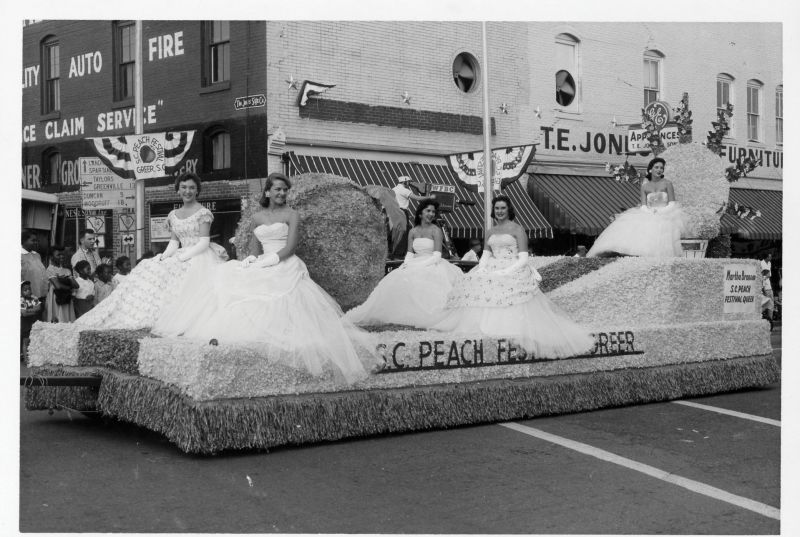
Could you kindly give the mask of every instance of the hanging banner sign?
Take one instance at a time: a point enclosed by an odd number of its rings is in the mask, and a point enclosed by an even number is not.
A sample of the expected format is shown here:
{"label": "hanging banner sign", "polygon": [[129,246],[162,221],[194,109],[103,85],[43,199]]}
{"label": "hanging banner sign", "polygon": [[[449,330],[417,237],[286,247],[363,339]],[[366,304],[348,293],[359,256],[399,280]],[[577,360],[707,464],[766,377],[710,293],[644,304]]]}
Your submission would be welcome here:
{"label": "hanging banner sign", "polygon": [[135,188],[133,180],[121,178],[109,169],[100,158],[92,157],[81,157],[78,163],[82,209],[99,209],[134,208],[135,202]]}
{"label": "hanging banner sign", "polygon": [[[519,178],[526,170],[535,153],[535,144],[519,146],[511,146],[492,150],[492,178],[494,191],[500,191],[503,186]],[[468,189],[474,192],[484,192],[484,164],[483,151],[475,152],[454,154],[446,157],[449,166]]]}
{"label": "hanging banner sign", "polygon": [[99,157],[113,172],[122,177],[130,179],[148,179],[164,177],[178,170],[190,147],[194,136],[194,131],[182,131],[182,132],[150,133],[146,134],[101,138],[89,138],[93,145]]}

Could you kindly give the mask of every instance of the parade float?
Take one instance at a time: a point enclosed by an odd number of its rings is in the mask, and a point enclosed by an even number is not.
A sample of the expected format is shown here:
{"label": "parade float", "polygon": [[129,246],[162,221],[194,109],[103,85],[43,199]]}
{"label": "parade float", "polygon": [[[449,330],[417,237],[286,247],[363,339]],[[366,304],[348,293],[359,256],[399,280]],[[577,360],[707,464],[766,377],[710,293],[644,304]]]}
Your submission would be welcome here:
{"label": "parade float", "polygon": [[[369,326],[374,351],[360,357],[370,374],[353,384],[345,385],[332,370],[316,377],[271,360],[269,345],[219,344],[211,333],[207,341],[156,337],[146,331],[88,330],[71,325],[35,324],[31,336],[26,408],[94,411],[159,432],[185,452],[208,454],[234,449],[261,449],[374,435],[479,424],[681,398],[769,385],[779,379],[780,369],[772,354],[768,324],[760,315],[761,274],[757,260],[705,258],[691,245],[686,257],[666,259],[628,257],[608,258],[535,257],[531,261],[543,278],[540,289],[569,315],[592,331],[596,347],[586,355],[557,359],[526,354],[512,339],[421,330],[400,326]],[[302,235],[297,253],[307,264],[312,278],[348,309],[362,302],[384,274],[386,232],[379,206],[364,189],[340,177],[318,174],[296,175],[289,203],[301,213]],[[725,164],[708,147],[688,141],[664,150],[669,177],[690,219],[685,238],[705,242],[718,234],[721,210],[728,198]],[[241,229],[245,230],[254,202],[250,199],[243,212]],[[247,254],[242,240],[236,241],[239,257]]]}

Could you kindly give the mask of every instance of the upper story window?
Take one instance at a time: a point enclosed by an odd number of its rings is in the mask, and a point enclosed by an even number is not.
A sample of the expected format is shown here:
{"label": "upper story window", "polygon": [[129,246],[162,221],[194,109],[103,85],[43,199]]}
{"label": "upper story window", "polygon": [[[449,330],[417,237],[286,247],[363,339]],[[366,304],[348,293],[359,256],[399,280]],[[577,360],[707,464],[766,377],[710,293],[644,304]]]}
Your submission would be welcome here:
{"label": "upper story window", "polygon": [[60,49],[58,40],[53,37],[48,37],[42,43],[42,64],[44,72],[42,90],[42,113],[45,114],[60,111]]}
{"label": "upper story window", "polygon": [[578,39],[571,35],[563,33],[555,37],[556,46],[555,99],[563,111],[578,112],[580,103],[579,94],[579,43]]}
{"label": "upper story window", "polygon": [[783,89],[782,84],[776,87],[775,104],[776,144],[783,145]]}
{"label": "upper story window", "polygon": [[230,133],[221,126],[213,126],[206,131],[204,137],[204,169],[213,171],[229,169],[231,165],[231,140]]}
{"label": "upper story window", "polygon": [[42,168],[43,172],[42,177],[42,185],[54,185],[61,182],[61,155],[56,149],[51,148],[43,152],[42,157]]}
{"label": "upper story window", "polygon": [[648,50],[644,53],[643,66],[644,106],[646,106],[652,102],[660,100],[661,93],[662,89],[663,63],[664,56],[660,52]]}
{"label": "upper story window", "polygon": [[759,80],[752,79],[747,82],[747,135],[749,141],[762,141],[761,129],[762,91],[763,85]]}
{"label": "upper story window", "polygon": [[[722,111],[727,110],[727,104],[735,105],[733,98],[734,98],[734,81],[733,77],[724,73],[722,73],[717,76],[716,89],[716,106],[718,111]],[[729,125],[731,133],[735,132],[734,121],[734,117],[729,118]]]}
{"label": "upper story window", "polygon": [[204,62],[203,85],[207,86],[231,80],[230,79],[230,21],[208,21],[204,23],[203,37],[204,39]]}
{"label": "upper story window", "polygon": [[124,100],[134,98],[135,84],[135,25],[133,21],[126,21],[114,23],[114,82],[115,100]]}
{"label": "upper story window", "polygon": [[476,58],[471,53],[463,52],[456,56],[453,62],[452,68],[453,80],[458,89],[465,93],[469,93],[473,91],[478,87],[478,83],[480,71],[480,67]]}

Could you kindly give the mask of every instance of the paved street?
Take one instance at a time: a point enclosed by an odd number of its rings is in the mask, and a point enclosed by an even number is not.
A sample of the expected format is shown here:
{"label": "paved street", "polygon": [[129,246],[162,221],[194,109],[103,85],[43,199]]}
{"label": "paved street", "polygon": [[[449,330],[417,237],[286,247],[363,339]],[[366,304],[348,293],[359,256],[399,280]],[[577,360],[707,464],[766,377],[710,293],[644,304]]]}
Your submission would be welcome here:
{"label": "paved street", "polygon": [[[125,424],[87,418],[79,414],[20,411],[20,532],[175,532],[514,533],[611,533],[774,534],[780,532],[781,385],[766,388],[693,399],[694,406],[669,402],[489,425],[356,440],[254,453],[235,453],[209,457],[187,456],[155,433]],[[776,356],[781,357],[781,331],[777,329],[772,338]]]}

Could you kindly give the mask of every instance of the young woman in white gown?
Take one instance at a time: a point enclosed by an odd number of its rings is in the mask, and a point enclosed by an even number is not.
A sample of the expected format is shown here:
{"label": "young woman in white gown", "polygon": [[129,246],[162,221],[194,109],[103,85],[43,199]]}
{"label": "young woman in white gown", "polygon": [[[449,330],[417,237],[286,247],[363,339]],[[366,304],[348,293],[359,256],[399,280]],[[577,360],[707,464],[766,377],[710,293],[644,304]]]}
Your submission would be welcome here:
{"label": "young woman in white gown", "polygon": [[181,208],[171,211],[167,218],[167,224],[171,232],[171,238],[165,251],[152,258],[140,261],[122,283],[104,300],[78,319],[74,324],[97,329],[132,329],[153,328],[159,318],[169,319],[171,326],[185,325],[192,319],[192,313],[174,305],[186,293],[195,293],[209,280],[212,269],[222,261],[209,247],[209,232],[214,215],[197,201],[201,188],[201,179],[193,173],[184,173],[175,180],[175,189],[183,203]]}
{"label": "young woman in white gown", "polygon": [[409,233],[407,254],[402,265],[385,276],[374,289],[365,302],[347,313],[346,318],[355,323],[364,325],[377,324],[399,324],[424,328],[429,328],[444,318],[447,297],[454,284],[463,277],[462,270],[442,259],[441,251],[443,240],[443,232],[435,223],[438,213],[439,203],[432,199],[428,199],[419,203],[415,217],[415,225]]}
{"label": "young woman in white gown", "polygon": [[366,376],[367,372],[357,353],[357,348],[363,348],[362,356],[372,356],[369,335],[343,319],[341,310],[335,300],[310,278],[306,264],[294,254],[298,241],[300,223],[298,213],[285,203],[291,184],[284,174],[274,173],[268,177],[261,203],[263,208],[254,214],[252,224],[251,251],[264,250],[258,257],[251,255],[242,261],[230,261],[220,266],[201,292],[205,296],[204,305],[198,309],[197,320],[184,332],[183,336],[208,341],[215,338],[219,343],[254,343],[266,349],[269,359],[317,375],[323,374],[326,369],[342,375],[348,383]]}
{"label": "young woman in white gown", "polygon": [[504,196],[497,196],[492,203],[492,215],[496,223],[487,233],[484,251],[478,265],[469,272],[452,290],[447,302],[448,314],[443,320],[435,325],[435,329],[449,332],[511,338],[536,358],[552,359],[568,357],[588,353],[594,346],[594,339],[588,331],[570,319],[542,293],[538,286],[541,277],[529,262],[527,239],[524,229],[514,221],[515,214],[510,199]]}
{"label": "young woman in white gown", "polygon": [[617,255],[626,255],[646,257],[681,257],[683,253],[680,241],[683,224],[683,213],[675,199],[672,183],[664,178],[665,160],[657,156],[648,163],[647,181],[643,181],[641,187],[641,205],[619,214],[614,220],[598,237],[586,257],[599,257]]}

